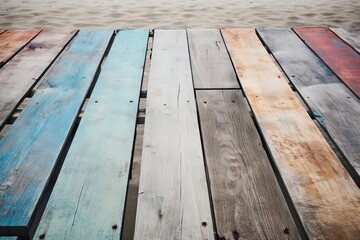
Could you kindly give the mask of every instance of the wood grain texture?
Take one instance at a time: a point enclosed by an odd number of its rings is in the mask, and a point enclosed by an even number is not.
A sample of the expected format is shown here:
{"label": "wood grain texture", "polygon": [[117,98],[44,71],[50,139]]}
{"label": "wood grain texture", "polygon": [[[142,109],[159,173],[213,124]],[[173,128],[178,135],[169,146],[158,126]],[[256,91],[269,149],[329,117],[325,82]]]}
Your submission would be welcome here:
{"label": "wood grain texture", "polygon": [[338,36],[344,41],[348,44],[355,50],[359,53],[360,53],[360,27],[352,27],[350,28],[330,28],[332,32],[333,32]]}
{"label": "wood grain texture", "polygon": [[66,158],[36,233],[35,240],[41,236],[45,239],[120,239],[126,194],[134,139],[137,114],[137,110],[149,30],[123,30],[117,34],[100,74]]}
{"label": "wood grain texture", "polygon": [[213,226],[203,158],[197,116],[188,51],[187,39],[185,30],[156,30],[155,33],[147,96],[147,105],[142,158],[139,191],[134,239],[214,239]]}
{"label": "wood grain texture", "polygon": [[293,28],[294,32],[319,56],[322,60],[353,92],[360,99],[360,55],[339,38],[332,32],[326,28]]}
{"label": "wood grain texture", "polygon": [[300,239],[299,235],[273,171],[262,144],[254,123],[249,113],[241,91],[237,90],[210,90],[196,92],[204,147],[215,214],[216,223],[219,239]]}
{"label": "wood grain texture", "polygon": [[239,84],[238,82],[226,48],[220,33],[219,29],[187,29],[192,71],[194,79],[194,86],[196,89],[217,88],[239,88]]}
{"label": "wood grain texture", "polygon": [[36,210],[46,189],[48,181],[55,166],[59,155],[67,138],[86,95],[90,87],[103,54],[112,35],[112,31],[106,30],[93,31],[82,30],[57,60],[47,74],[43,83],[22,112],[9,131],[0,142],[0,162],[2,166],[0,170],[0,233],[24,235],[28,234],[29,225],[33,216],[37,214]]}
{"label": "wood grain texture", "polygon": [[357,173],[357,182],[360,184],[359,178],[360,168],[360,101],[326,66],[290,29],[258,29],[259,34],[290,80],[298,90],[302,97],[313,110],[320,115],[325,124],[325,127],[332,138],[339,147]]}
{"label": "wood grain texture", "polygon": [[265,49],[258,38],[254,29],[223,29],[222,32],[241,83],[272,157],[308,235],[309,239],[358,239],[360,232],[360,191],[342,165],[304,109],[289,86],[285,78]]}
{"label": "wood grain texture", "polygon": [[14,55],[26,44],[40,32],[42,30],[7,30],[7,31],[0,35],[0,68]]}
{"label": "wood grain texture", "polygon": [[74,35],[76,31],[67,30],[59,31],[60,30],[52,31],[44,30],[17,54],[13,59],[0,69],[0,128],[5,124],[6,120],[12,113],[18,104],[26,94],[34,85],[46,70],[49,65]]}

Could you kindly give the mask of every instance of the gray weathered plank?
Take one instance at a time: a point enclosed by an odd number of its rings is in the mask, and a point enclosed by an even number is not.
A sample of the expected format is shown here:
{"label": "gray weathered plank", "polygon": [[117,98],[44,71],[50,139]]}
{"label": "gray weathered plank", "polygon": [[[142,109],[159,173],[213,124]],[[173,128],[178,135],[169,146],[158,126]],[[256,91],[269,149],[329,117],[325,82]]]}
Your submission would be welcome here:
{"label": "gray weathered plank", "polygon": [[226,48],[220,33],[219,29],[187,29],[192,71],[194,79],[194,86],[196,89],[223,88],[240,88]]}
{"label": "gray weathered plank", "polygon": [[50,31],[47,30],[43,31],[6,64],[3,68],[0,69],[0,128],[4,125],[6,120],[15,109],[18,104],[46,70],[47,68],[74,35],[76,31],[68,30],[60,30]]}
{"label": "gray weathered plank", "polygon": [[341,38],[347,43],[355,50],[359,53],[360,53],[360,27],[353,27],[349,28],[330,28],[331,32],[332,31]]}
{"label": "gray weathered plank", "polygon": [[356,182],[360,184],[359,176],[360,170],[360,101],[334,74],[296,35],[291,29],[258,29],[259,34],[290,80],[297,89],[303,98],[318,117],[321,124],[325,127],[332,138],[339,147],[351,165],[357,171]]}
{"label": "gray weathered plank", "polygon": [[242,86],[253,111],[275,165],[279,172],[307,234],[310,239],[359,239],[360,227],[360,193],[359,189],[338,159],[287,83],[286,79],[272,58],[267,52],[256,34],[255,29],[222,29],[222,33],[229,51]]}
{"label": "gray weathered plank", "polygon": [[196,92],[202,135],[209,177],[218,235],[220,239],[234,239],[236,235],[240,239],[300,239],[298,232],[264,149],[254,123],[249,113],[241,91],[237,90],[200,90]]}
{"label": "gray weathered plank", "polygon": [[122,228],[124,208],[130,168],[137,114],[137,110],[149,30],[123,30],[118,32],[105,62],[102,66],[101,72],[88,103],[83,116],[63,165],[55,186],[35,235],[35,239],[60,239],[119,239]]}
{"label": "gray weathered plank", "polygon": [[213,226],[201,145],[191,73],[186,34],[186,30],[156,30],[153,49],[147,96],[147,107],[141,168],[137,213],[134,239],[214,239]]}

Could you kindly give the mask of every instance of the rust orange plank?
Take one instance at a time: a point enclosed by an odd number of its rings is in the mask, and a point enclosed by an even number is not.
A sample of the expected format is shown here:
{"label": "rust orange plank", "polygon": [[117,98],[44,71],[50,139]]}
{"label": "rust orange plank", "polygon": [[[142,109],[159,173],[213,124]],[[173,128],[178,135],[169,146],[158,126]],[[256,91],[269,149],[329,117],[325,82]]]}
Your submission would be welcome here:
{"label": "rust orange plank", "polygon": [[327,28],[293,28],[294,32],[314,51],[335,74],[353,91],[356,96],[360,98],[360,55],[335,34]]}
{"label": "rust orange plank", "polygon": [[41,30],[8,30],[0,34],[0,67],[2,66],[14,55],[26,44],[38,34]]}
{"label": "rust orange plank", "polygon": [[242,87],[253,110],[255,116],[277,169],[291,198],[292,203],[300,218],[309,239],[359,239],[360,233],[360,190],[350,176],[323,137],[289,86],[285,77],[258,38],[254,29],[223,29],[222,32]]}

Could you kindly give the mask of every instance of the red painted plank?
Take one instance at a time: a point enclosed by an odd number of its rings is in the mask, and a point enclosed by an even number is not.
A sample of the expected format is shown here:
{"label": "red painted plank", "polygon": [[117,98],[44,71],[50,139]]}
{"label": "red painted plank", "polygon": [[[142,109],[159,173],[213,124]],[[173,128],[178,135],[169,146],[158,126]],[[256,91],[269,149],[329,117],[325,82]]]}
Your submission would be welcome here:
{"label": "red painted plank", "polygon": [[0,35],[0,67],[3,65],[14,55],[26,44],[38,34],[41,30],[8,30],[1,34]]}
{"label": "red painted plank", "polygon": [[353,91],[356,96],[360,98],[360,55],[349,46],[342,40],[331,31],[326,28],[293,28],[294,32],[314,51],[335,74]]}

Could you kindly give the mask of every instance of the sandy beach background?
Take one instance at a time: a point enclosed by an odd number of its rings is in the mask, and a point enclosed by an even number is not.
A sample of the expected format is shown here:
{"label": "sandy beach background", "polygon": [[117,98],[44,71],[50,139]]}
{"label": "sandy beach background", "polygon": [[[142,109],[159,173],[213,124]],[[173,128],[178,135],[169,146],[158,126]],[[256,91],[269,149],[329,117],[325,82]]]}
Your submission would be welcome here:
{"label": "sandy beach background", "polygon": [[87,27],[106,28],[174,28],[229,27],[261,27],[304,26],[330,26],[334,27],[351,26],[360,26],[360,0],[220,0],[109,0],[1,0],[0,7],[0,28],[53,28],[70,27],[83,28]]}

